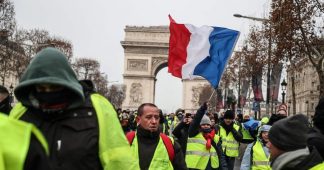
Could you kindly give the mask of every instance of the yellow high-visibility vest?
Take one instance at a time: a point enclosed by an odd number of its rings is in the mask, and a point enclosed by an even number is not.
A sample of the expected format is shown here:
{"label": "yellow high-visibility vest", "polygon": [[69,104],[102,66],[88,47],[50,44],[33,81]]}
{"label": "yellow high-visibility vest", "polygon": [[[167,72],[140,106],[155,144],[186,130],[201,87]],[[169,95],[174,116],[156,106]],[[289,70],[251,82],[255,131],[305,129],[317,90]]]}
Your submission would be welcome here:
{"label": "yellow high-visibility vest", "polygon": [[[218,168],[219,166],[219,159],[217,153],[217,152],[213,146],[208,151],[206,148],[206,140],[203,136],[201,132],[194,137],[188,139],[187,143],[186,158],[185,156],[186,163],[188,168],[197,169],[202,169],[202,170],[206,169],[209,159],[211,160],[211,164],[212,168]],[[217,144],[219,141],[219,136],[215,135],[213,141]]]}
{"label": "yellow high-visibility vest", "polygon": [[[169,155],[167,151],[167,149],[163,142],[162,138],[160,137],[158,144],[156,148],[152,159],[149,168],[149,170],[172,170],[174,169],[171,161],[170,160]],[[134,157],[139,158],[138,151],[138,142],[136,133],[131,146],[132,153]],[[173,144],[173,139],[171,138],[170,138],[172,142]]]}
{"label": "yellow high-visibility vest", "polygon": [[25,162],[29,148],[32,134],[36,136],[36,138],[42,145],[46,153],[48,154],[48,147],[45,139],[42,135],[41,132],[36,129],[36,127],[29,123],[8,118],[5,114],[0,113],[0,130],[1,128],[0,137],[0,169],[11,170],[23,170]]}
{"label": "yellow high-visibility vest", "polygon": [[252,166],[251,164],[252,170],[271,170],[270,165],[269,157],[267,157],[263,149],[261,142],[258,139],[252,148],[253,155],[252,158]]}
{"label": "yellow high-visibility vest", "polygon": [[[239,142],[237,142],[233,136],[232,132],[230,132],[227,134],[226,135],[226,131],[221,125],[218,133],[221,138],[222,142],[222,148],[224,153],[225,151],[225,155],[231,157],[238,157],[239,153]],[[232,125],[234,126],[233,128],[238,131],[239,130],[239,126],[235,124]]]}
{"label": "yellow high-visibility vest", "polygon": [[323,170],[324,168],[324,162],[323,162],[321,163],[320,163],[311,168],[310,170]]}

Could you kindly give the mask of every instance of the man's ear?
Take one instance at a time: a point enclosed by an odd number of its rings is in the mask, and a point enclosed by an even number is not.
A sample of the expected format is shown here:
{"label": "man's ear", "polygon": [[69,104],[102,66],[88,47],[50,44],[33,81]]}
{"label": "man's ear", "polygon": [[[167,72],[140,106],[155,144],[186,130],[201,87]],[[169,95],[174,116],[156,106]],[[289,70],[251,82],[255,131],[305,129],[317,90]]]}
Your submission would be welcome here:
{"label": "man's ear", "polygon": [[136,120],[137,124],[140,124],[140,116],[136,116]]}

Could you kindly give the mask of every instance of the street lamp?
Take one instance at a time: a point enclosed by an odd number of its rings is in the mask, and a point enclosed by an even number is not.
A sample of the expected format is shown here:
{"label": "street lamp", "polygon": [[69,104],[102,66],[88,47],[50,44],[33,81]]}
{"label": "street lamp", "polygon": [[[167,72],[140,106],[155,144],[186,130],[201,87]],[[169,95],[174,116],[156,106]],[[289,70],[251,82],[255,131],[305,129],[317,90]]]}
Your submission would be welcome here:
{"label": "street lamp", "polygon": [[271,80],[270,75],[271,55],[271,41],[272,43],[271,36],[271,25],[270,20],[265,18],[260,18],[248,16],[246,16],[239,14],[235,14],[233,15],[234,17],[250,19],[255,21],[259,21],[269,23],[269,28],[270,34],[269,38],[268,53],[267,74],[267,85],[266,102],[266,114],[269,115],[270,96],[270,82]]}
{"label": "street lamp", "polygon": [[307,101],[305,102],[306,106],[306,112],[307,118],[309,116],[308,113],[308,106],[309,102]]}
{"label": "street lamp", "polygon": [[285,94],[286,90],[287,84],[285,80],[284,78],[281,84],[282,90],[282,103],[285,103],[285,96],[286,92]]}
{"label": "street lamp", "polygon": [[10,93],[9,96],[10,94],[9,100],[10,98],[10,106],[12,103],[14,98],[13,97],[13,88],[14,88],[12,84],[11,84],[9,88]]}

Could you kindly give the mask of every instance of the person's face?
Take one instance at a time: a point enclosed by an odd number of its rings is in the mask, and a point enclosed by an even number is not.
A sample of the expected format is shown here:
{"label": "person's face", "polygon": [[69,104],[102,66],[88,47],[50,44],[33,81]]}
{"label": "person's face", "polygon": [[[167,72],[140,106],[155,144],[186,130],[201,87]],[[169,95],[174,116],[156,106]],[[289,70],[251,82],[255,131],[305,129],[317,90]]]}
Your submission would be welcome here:
{"label": "person's face", "polygon": [[186,117],[185,116],[184,121],[186,124],[190,124],[191,123],[193,119],[190,117]]}
{"label": "person's face", "polygon": [[226,125],[230,125],[233,121],[233,119],[230,119],[226,118],[225,120],[224,118],[224,122]]}
{"label": "person's face", "polygon": [[0,102],[1,102],[8,97],[8,94],[2,93],[0,93]]}
{"label": "person's face", "polygon": [[160,118],[159,116],[159,112],[158,108],[151,106],[144,106],[143,110],[143,114],[141,116],[137,116],[138,122],[143,128],[152,132],[154,132],[158,130],[159,122]]}
{"label": "person's face", "polygon": [[39,84],[35,86],[36,88],[36,92],[57,92],[63,90],[64,88],[63,86],[50,84]]}
{"label": "person's face", "polygon": [[211,119],[211,125],[214,126],[215,124],[215,120],[213,119]]}
{"label": "person's face", "polygon": [[265,145],[269,148],[270,155],[270,159],[271,161],[273,160],[283,153],[283,151],[279,149],[270,142],[272,141],[267,141],[269,142]]}
{"label": "person's face", "polygon": [[280,110],[280,112],[279,110],[277,114],[281,115],[285,115],[286,116],[287,115],[286,111],[282,110]]}
{"label": "person's face", "polygon": [[263,131],[265,132],[261,132],[261,136],[263,140],[267,143],[269,142],[268,133],[269,132]]}
{"label": "person's face", "polygon": [[203,124],[199,126],[202,128],[200,129],[210,129],[211,127],[211,125],[207,124]]}

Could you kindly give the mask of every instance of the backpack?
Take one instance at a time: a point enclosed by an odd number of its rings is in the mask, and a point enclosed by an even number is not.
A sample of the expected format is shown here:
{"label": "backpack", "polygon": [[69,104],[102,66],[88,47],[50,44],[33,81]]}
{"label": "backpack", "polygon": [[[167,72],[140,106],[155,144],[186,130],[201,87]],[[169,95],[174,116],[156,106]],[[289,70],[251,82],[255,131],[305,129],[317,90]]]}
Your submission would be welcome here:
{"label": "backpack", "polygon": [[[173,145],[171,139],[166,135],[162,133],[160,133],[160,137],[161,137],[166,148],[169,156],[170,161],[173,162],[175,154],[174,151]],[[133,140],[135,137],[135,131],[131,131],[126,134],[126,137],[130,145],[132,145]]]}

